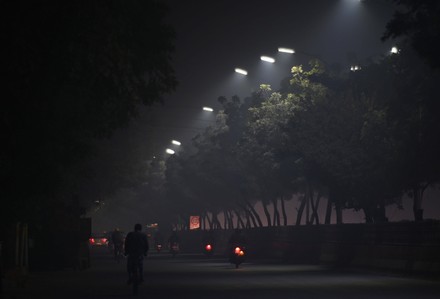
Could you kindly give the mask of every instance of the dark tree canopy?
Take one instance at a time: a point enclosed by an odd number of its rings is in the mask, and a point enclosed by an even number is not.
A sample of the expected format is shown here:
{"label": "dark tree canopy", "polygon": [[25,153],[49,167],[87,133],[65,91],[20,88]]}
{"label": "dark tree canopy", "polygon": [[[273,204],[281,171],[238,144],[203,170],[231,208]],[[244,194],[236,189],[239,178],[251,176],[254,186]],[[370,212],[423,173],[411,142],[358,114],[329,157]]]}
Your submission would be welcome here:
{"label": "dark tree canopy", "polygon": [[393,0],[404,9],[402,9],[395,12],[393,19],[388,22],[385,33],[382,38],[384,40],[390,38],[406,37],[408,41],[418,54],[432,67],[436,69],[440,67],[440,58],[438,54],[440,49],[440,2],[435,0]]}
{"label": "dark tree canopy", "polygon": [[103,1],[8,1],[1,4],[4,25],[3,48],[3,64],[7,78],[1,118],[3,145],[0,156],[2,182],[6,182],[7,188],[2,188],[2,197],[17,204],[30,198],[56,197],[60,188],[65,192],[66,183],[81,172],[77,166],[90,152],[90,144],[93,139],[111,136],[114,130],[128,124],[129,120],[136,116],[140,105],[148,105],[162,101],[163,94],[173,91],[177,83],[171,62],[174,49],[174,30],[162,22],[168,10],[160,1]]}

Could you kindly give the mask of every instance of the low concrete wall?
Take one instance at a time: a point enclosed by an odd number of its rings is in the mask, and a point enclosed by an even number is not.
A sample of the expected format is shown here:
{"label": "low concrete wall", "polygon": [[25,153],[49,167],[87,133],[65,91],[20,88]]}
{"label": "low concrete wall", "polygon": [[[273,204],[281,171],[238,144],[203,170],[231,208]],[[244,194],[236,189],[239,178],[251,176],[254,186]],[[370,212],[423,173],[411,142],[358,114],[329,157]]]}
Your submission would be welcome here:
{"label": "low concrete wall", "polygon": [[370,268],[399,271],[409,273],[440,274],[440,222],[434,222],[412,223],[391,223],[370,225],[364,224],[336,226],[327,228],[327,235],[325,240],[321,249],[321,263],[343,266],[352,266]]}
{"label": "low concrete wall", "polygon": [[[260,258],[277,259],[286,263],[309,264],[324,264],[342,267],[357,267],[388,270],[410,273],[434,275],[440,275],[440,221],[428,221],[419,223],[410,222],[375,224],[354,224],[305,226],[267,227],[242,230],[248,241],[248,258]],[[203,231],[181,231],[182,252],[202,253],[202,243]],[[232,230],[217,230],[213,232],[216,240],[216,254],[226,255],[227,242]]]}

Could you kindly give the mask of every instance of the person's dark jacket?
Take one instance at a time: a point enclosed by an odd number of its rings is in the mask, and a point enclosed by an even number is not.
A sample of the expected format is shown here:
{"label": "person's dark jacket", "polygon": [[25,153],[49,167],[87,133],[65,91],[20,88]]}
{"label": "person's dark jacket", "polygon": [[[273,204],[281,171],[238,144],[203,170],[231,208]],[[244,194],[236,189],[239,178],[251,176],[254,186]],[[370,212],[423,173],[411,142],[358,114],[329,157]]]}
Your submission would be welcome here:
{"label": "person's dark jacket", "polygon": [[118,231],[113,231],[112,236],[111,236],[113,244],[122,244],[124,242],[124,238],[122,232]]}
{"label": "person's dark jacket", "polygon": [[149,249],[149,245],[148,240],[146,234],[143,233],[139,231],[129,232],[125,240],[125,255],[132,256],[138,256],[147,255],[147,253]]}

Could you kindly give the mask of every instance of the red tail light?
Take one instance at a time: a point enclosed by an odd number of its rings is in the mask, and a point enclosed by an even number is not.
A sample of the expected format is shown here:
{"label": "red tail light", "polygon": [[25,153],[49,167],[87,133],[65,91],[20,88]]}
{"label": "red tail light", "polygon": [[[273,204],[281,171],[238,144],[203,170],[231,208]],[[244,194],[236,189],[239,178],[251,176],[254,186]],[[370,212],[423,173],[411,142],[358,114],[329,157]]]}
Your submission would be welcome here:
{"label": "red tail light", "polygon": [[95,242],[94,238],[89,238],[89,242],[92,244],[96,243]]}
{"label": "red tail light", "polygon": [[240,247],[236,247],[234,250],[234,252],[235,254],[240,256],[244,256],[245,252],[244,254],[244,249],[243,251]]}
{"label": "red tail light", "polygon": [[209,244],[208,243],[205,247],[206,251],[211,251],[212,250],[212,246]]}

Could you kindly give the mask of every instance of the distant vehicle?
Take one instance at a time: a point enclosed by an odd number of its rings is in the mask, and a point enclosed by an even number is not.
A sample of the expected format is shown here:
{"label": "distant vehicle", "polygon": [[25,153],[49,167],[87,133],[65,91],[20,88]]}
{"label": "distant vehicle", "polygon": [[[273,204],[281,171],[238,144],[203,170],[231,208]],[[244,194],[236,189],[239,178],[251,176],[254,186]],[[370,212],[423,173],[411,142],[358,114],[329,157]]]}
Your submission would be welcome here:
{"label": "distant vehicle", "polygon": [[240,264],[242,264],[245,260],[246,253],[245,252],[245,248],[241,246],[235,246],[231,248],[230,253],[229,259],[230,263],[234,264],[236,269],[237,268],[238,268]]}
{"label": "distant vehicle", "polygon": [[203,253],[207,256],[212,256],[214,252],[214,245],[213,247],[212,243],[205,243],[203,247]]}
{"label": "distant vehicle", "polygon": [[93,246],[108,246],[109,240],[109,239],[106,233],[93,233],[91,237],[89,239],[89,244]]}

